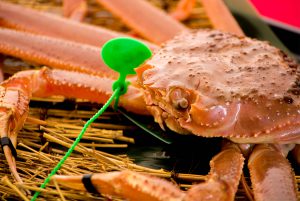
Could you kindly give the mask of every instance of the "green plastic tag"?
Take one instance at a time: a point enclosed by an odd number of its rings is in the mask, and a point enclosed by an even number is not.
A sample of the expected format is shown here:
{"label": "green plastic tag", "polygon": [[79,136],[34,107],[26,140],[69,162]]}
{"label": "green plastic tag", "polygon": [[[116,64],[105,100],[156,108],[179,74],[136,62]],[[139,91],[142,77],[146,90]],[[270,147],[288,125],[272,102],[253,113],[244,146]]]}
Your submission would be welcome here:
{"label": "green plastic tag", "polygon": [[130,38],[117,38],[109,41],[103,46],[102,50],[101,55],[103,59],[104,63],[112,69],[122,74],[128,75],[129,74],[135,74],[134,68],[138,67],[146,60],[151,57],[151,52],[149,48],[143,43],[137,40]]}
{"label": "green plastic tag", "polygon": [[[126,82],[126,76],[129,74],[137,74],[133,69],[144,63],[148,59],[150,58],[152,54],[150,49],[143,43],[137,40],[130,38],[126,38],[122,37],[120,38],[116,38],[111,40],[104,44],[102,48],[101,55],[104,62],[107,66],[116,71],[120,73],[118,80],[114,82],[112,88],[114,92],[118,88],[120,88],[120,92],[119,95],[126,94],[129,83],[130,82]],[[115,110],[117,108],[119,97],[117,97],[115,103]]]}

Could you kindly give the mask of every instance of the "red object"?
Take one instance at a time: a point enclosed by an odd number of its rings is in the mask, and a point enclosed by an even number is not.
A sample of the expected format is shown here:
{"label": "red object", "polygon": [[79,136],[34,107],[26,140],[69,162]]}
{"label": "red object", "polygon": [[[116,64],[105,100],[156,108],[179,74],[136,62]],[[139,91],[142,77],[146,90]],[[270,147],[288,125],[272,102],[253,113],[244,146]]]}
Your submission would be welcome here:
{"label": "red object", "polygon": [[260,14],[262,15],[265,20],[272,24],[276,25],[281,26],[285,28],[291,29],[297,32],[300,32],[300,0],[250,0],[257,9]]}

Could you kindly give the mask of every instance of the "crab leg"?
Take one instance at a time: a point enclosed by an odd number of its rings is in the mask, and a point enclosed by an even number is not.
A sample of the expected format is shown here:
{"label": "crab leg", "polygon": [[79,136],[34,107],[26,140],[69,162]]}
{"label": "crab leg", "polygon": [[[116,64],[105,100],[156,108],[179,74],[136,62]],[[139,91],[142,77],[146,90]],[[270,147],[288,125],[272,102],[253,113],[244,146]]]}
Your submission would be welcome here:
{"label": "crab leg", "polygon": [[188,192],[186,197],[189,198],[186,200],[225,200],[234,200],[237,191],[243,168],[244,158],[236,144],[226,142],[221,152],[215,156],[213,158],[210,162],[211,168],[207,182],[192,186],[192,187]]}
{"label": "crab leg", "polygon": [[295,176],[290,164],[287,160],[273,145],[262,144],[256,146],[253,151],[249,158],[248,165],[250,172],[253,188],[255,200],[259,201],[262,200],[270,200],[274,201],[276,200],[280,201],[283,200],[288,201],[292,201],[297,200],[297,194]]}
{"label": "crab leg", "polygon": [[[63,0],[63,15],[68,18],[77,21],[83,21],[84,18],[87,12],[87,4],[86,0]],[[179,21],[182,21],[188,18],[191,12],[195,5],[196,1],[197,0],[180,0],[175,10],[170,13],[170,16]]]}
{"label": "crab leg", "polygon": [[[0,2],[0,25],[21,30],[75,41],[100,47],[108,40],[117,37],[126,35],[102,28],[73,21],[49,14],[40,12],[34,10],[3,2]],[[172,38],[181,32],[187,30],[185,26],[175,20],[162,11],[152,6],[144,0],[129,0],[131,1],[116,0],[112,1],[102,0],[97,0],[116,15],[120,17],[127,25],[131,27],[144,37],[157,44],[160,44]],[[203,0],[203,4],[215,28],[240,35],[243,35],[243,33],[223,2],[219,0],[207,1]],[[190,12],[195,2],[194,0],[181,0],[176,10],[174,15],[184,17]],[[152,50],[157,46],[149,44]]]}
{"label": "crab leg", "polygon": [[[183,200],[187,201],[204,200],[233,200],[237,189],[242,171],[243,163],[244,159],[238,148],[234,145],[226,145],[224,150],[215,156],[210,163],[211,167],[210,174],[207,181],[203,183],[194,186],[186,193],[182,191],[174,185],[161,179],[133,172],[127,170],[119,172],[115,172],[96,174],[92,175],[91,182],[98,192],[104,195],[116,196],[120,196],[129,200],[146,200],[153,201],[159,200],[163,201],[174,200]],[[82,183],[82,176],[62,176],[56,175],[51,179],[55,179],[57,182],[66,186],[80,190],[84,190],[84,187]]]}
{"label": "crab leg", "polygon": [[[50,96],[54,94],[62,95],[67,97],[71,94],[75,97],[80,98],[84,98],[101,103],[105,102],[111,94],[112,79],[95,77],[63,71],[50,71],[42,70],[38,73],[34,71],[21,72],[15,75],[10,79],[2,84],[0,101],[1,105],[0,109],[1,113],[0,117],[1,125],[6,125],[1,128],[1,137],[9,137],[15,147],[16,145],[17,134],[27,116],[28,104],[31,96]],[[58,68],[71,69],[78,71],[95,74],[112,78],[116,78],[116,74],[104,65],[100,59],[100,48],[64,40],[27,33],[0,28],[0,52],[9,55],[17,57],[37,63],[47,65]],[[120,105],[132,112],[145,114],[147,111],[142,96],[141,91],[131,86],[129,92],[120,99]],[[9,147],[4,146],[4,152],[8,162],[9,166],[17,181],[22,182],[16,171],[15,160]],[[74,77],[79,78],[74,83]]]}
{"label": "crab leg", "polygon": [[[96,0],[114,14],[119,17],[130,27],[142,36],[154,43],[160,44],[170,39],[188,29],[174,19],[183,20],[187,17],[195,4],[195,0],[181,0],[178,5],[174,13],[169,16],[162,11],[152,6],[144,0],[130,0],[126,1],[120,0]],[[201,2],[213,24],[214,28],[242,36],[245,35],[222,0],[202,0]]]}
{"label": "crab leg", "polygon": [[49,66],[56,68],[74,70],[87,73],[98,74],[108,77],[116,77],[116,73],[105,66],[101,59],[99,54],[101,49],[96,47],[73,42],[60,39],[51,38],[51,37],[40,36],[28,33],[2,28],[0,28],[0,53],[16,57],[32,62]]}
{"label": "crab leg", "polygon": [[183,21],[187,19],[190,15],[192,10],[194,7],[196,3],[196,0],[180,0],[175,10],[169,14],[173,17],[173,18],[179,21]]}
{"label": "crab leg", "polygon": [[68,18],[75,21],[82,21],[87,13],[87,4],[86,0],[63,0],[63,15]]}
{"label": "crab leg", "polygon": [[233,33],[240,36],[244,36],[244,34],[242,30],[239,26],[237,22],[232,15],[229,10],[226,6],[223,0],[200,0],[203,5],[205,9],[207,14],[213,25],[213,27],[222,31]]}
{"label": "crab leg", "polygon": [[[11,141],[14,147],[16,147],[17,138],[17,134],[26,119],[28,111],[28,106],[31,96],[40,97],[45,97],[53,95],[62,95],[66,97],[88,99],[88,100],[100,103],[105,103],[112,93],[111,87],[114,80],[107,78],[98,79],[99,77],[76,72],[68,72],[61,70],[52,70],[44,68],[40,70],[23,71],[16,74],[9,79],[0,84],[0,120],[1,126],[0,130],[1,138],[8,137]],[[147,114],[141,91],[134,87],[130,86],[127,93],[120,98],[120,106],[130,111],[134,111],[136,113]],[[17,172],[15,162],[12,155],[12,151],[8,146],[4,146],[4,152],[11,170],[17,181],[22,182]],[[75,76],[78,79],[74,79]]]}
{"label": "crab leg", "polygon": [[[26,8],[16,5],[0,1],[0,26],[11,28],[42,35],[50,36],[56,38],[60,38],[73,41],[95,46],[100,47],[106,42],[111,39],[116,37],[127,36],[124,34],[116,32],[103,28],[78,22],[50,14],[33,10],[33,9]],[[152,49],[158,48],[155,45],[148,43]]]}
{"label": "crab leg", "polygon": [[[0,25],[3,26],[50,36],[62,38],[96,46],[101,46],[108,40],[120,36],[126,36],[126,35],[95,26],[77,22],[49,14],[40,12],[34,10],[3,2],[0,2]],[[183,25],[172,18],[162,11],[152,6],[143,0],[133,1],[123,1],[116,0],[112,1],[100,1],[103,5],[110,9],[124,20],[131,27],[143,36],[158,44],[170,39],[181,32],[186,29]],[[155,49],[155,44],[150,48]],[[61,27],[58,30],[57,27]]]}
{"label": "crab leg", "polygon": [[[118,196],[126,199],[132,201],[146,200],[149,201],[157,201],[170,200],[179,201],[183,200],[184,194],[180,189],[173,184],[162,179],[127,170],[119,172],[111,172],[107,173],[93,174],[91,178],[91,181],[96,190],[105,196]],[[82,182],[83,175],[77,176],[64,176],[54,175],[52,179],[65,186],[79,190],[85,190],[84,186]]]}
{"label": "crab leg", "polygon": [[126,0],[128,1],[120,0],[97,0],[100,4],[104,6],[113,13],[119,17],[130,27],[142,36],[154,43],[160,44],[172,38],[176,35],[183,31],[188,30],[185,26],[175,20],[162,11],[157,8],[152,6],[144,0]]}

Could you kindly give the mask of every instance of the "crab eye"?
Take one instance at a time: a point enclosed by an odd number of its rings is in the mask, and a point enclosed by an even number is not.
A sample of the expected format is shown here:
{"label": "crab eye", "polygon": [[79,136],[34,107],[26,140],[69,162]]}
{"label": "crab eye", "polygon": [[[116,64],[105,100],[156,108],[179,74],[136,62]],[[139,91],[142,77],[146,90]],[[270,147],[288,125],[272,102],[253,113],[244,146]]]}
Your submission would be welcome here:
{"label": "crab eye", "polygon": [[188,106],[189,104],[187,99],[186,98],[182,98],[174,102],[173,103],[173,107],[176,107],[174,108],[181,110],[179,109],[184,109],[188,108]]}
{"label": "crab eye", "polygon": [[174,88],[176,89],[172,89],[169,94],[169,99],[172,104],[172,105],[175,109],[180,110],[187,109],[189,106],[188,95],[189,97],[188,93],[183,90],[179,88]]}

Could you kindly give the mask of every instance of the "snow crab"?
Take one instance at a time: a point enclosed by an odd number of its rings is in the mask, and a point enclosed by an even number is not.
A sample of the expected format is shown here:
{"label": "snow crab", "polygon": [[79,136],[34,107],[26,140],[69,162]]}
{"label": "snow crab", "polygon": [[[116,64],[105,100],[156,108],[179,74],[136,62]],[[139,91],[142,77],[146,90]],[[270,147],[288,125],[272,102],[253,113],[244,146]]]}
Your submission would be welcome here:
{"label": "snow crab", "polygon": [[[279,50],[263,42],[245,37],[238,31],[232,31],[232,25],[226,26],[225,31],[233,32],[238,35],[212,30],[202,30],[190,32],[182,25],[156,10],[149,6],[152,15],[159,12],[160,20],[168,25],[162,32],[163,37],[158,43],[177,36],[158,49],[157,45],[150,45],[156,52],[154,56],[142,66],[137,69],[138,80],[134,77],[130,78],[132,82],[128,92],[120,100],[120,105],[129,111],[141,114],[152,114],[162,128],[166,126],[181,134],[189,133],[205,137],[224,137],[235,143],[226,143],[222,151],[211,160],[211,170],[207,181],[194,186],[186,193],[166,181],[128,171],[92,175],[88,180],[89,184],[82,184],[82,176],[67,177],[63,176],[52,177],[58,182],[81,190],[88,185],[90,189],[109,195],[117,195],[133,200],[233,200],[241,177],[245,156],[250,155],[248,162],[255,200],[297,200],[296,184],[293,170],[284,156],[295,144],[300,144],[299,127],[299,78],[298,65]],[[101,103],[105,102],[112,92],[111,86],[116,74],[105,67],[98,57],[100,49],[94,46],[101,46],[106,40],[121,35],[114,32],[37,12],[0,2],[1,25],[23,31],[15,31],[5,28],[0,28],[0,52],[9,55],[56,68],[81,71],[79,72],[68,72],[64,70],[52,70],[48,68],[20,72],[0,84],[0,106],[1,137],[7,139],[12,145],[2,146],[10,168],[17,181],[22,182],[16,170],[13,151],[17,141],[17,132],[22,126],[27,116],[29,100],[33,96],[46,97],[54,94],[87,99]],[[138,10],[148,5],[137,0],[143,3],[132,6]],[[94,40],[97,35],[103,36],[102,40]],[[41,23],[49,25],[41,30]],[[59,24],[63,31],[56,29]],[[143,34],[146,38],[152,35]],[[129,24],[130,18],[125,19]]]}

